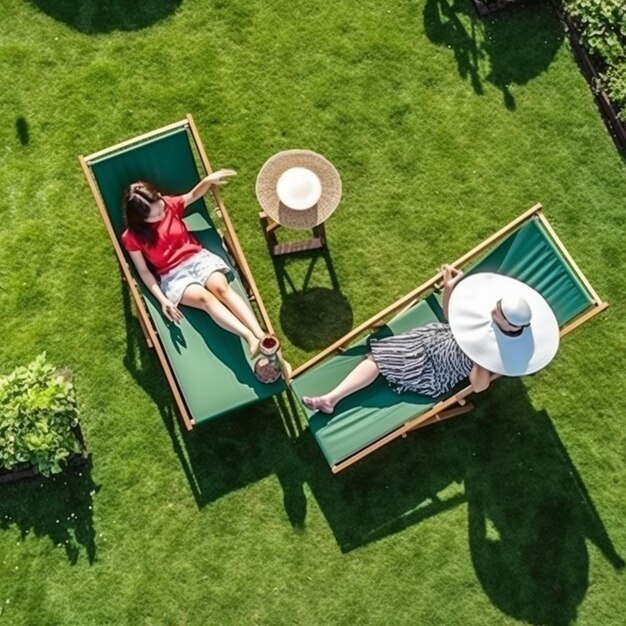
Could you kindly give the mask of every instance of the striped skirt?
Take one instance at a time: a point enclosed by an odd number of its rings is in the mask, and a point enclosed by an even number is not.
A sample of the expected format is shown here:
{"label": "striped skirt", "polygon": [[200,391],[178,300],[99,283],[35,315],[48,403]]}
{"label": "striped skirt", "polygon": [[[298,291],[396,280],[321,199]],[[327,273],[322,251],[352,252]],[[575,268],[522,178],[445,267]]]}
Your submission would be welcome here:
{"label": "striped skirt", "polygon": [[381,374],[386,378],[397,393],[409,391],[435,398],[446,393],[462,380],[468,377],[474,363],[462,351],[454,339],[448,324],[440,323],[431,323],[395,336],[388,337],[378,340],[370,338],[370,346],[373,358]]}

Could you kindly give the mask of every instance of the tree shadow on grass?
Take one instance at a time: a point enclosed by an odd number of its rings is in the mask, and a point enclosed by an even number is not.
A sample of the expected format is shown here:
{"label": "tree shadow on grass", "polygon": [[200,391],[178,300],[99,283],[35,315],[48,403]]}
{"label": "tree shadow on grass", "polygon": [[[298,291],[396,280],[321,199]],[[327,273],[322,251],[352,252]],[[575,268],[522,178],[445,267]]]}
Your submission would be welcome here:
{"label": "tree shadow on grass", "polygon": [[[433,43],[450,48],[455,56],[460,76],[469,80],[476,94],[484,94],[484,82],[491,83],[502,91],[504,105],[510,110],[516,109],[516,102],[511,86],[525,84],[545,71],[552,62],[564,39],[563,29],[554,11],[546,4],[529,1],[527,5],[535,5],[508,11],[494,17],[479,19],[470,0],[427,0],[424,10],[424,22],[426,34]],[[480,65],[485,59],[490,67],[487,73]]]}
{"label": "tree shadow on grass", "polygon": [[586,540],[590,540],[616,569],[624,568],[624,561],[616,551],[586,489],[546,413],[533,409],[520,380],[500,380],[479,402],[475,412],[414,433],[406,440],[397,440],[336,476],[332,475],[311,435],[303,434],[300,447],[304,476],[344,553],[393,534],[458,505],[467,503],[470,553],[478,579],[493,604],[506,614],[533,624],[566,624],[572,621],[588,587],[589,563]]}
{"label": "tree shadow on grass", "polygon": [[201,508],[227,494],[275,474],[284,488],[286,512],[295,527],[303,516],[297,512],[302,506],[301,500],[304,496],[300,482],[294,484],[292,477],[296,474],[297,459],[288,433],[293,431],[292,424],[283,421],[276,397],[269,399],[198,425],[190,432],[185,431],[156,355],[147,345],[138,321],[132,313],[128,291],[123,284],[122,289],[127,331],[127,353],[124,360],[126,367],[136,381],[150,396],[159,410],[198,507]]}
{"label": "tree shadow on grass", "polygon": [[47,478],[43,477],[0,487],[0,529],[18,528],[23,540],[29,535],[49,538],[53,544],[64,549],[68,560],[72,565],[76,564],[83,549],[90,564],[94,563],[96,552],[95,533],[93,523],[92,497],[101,488],[93,482],[91,474],[91,461],[79,468],[68,468],[61,474]]}
{"label": "tree shadow on grass", "polygon": [[48,15],[85,34],[109,33],[116,30],[127,31],[138,30],[149,26],[173,13],[180,7],[182,0],[142,0],[134,2],[131,0],[27,0],[33,5]]}

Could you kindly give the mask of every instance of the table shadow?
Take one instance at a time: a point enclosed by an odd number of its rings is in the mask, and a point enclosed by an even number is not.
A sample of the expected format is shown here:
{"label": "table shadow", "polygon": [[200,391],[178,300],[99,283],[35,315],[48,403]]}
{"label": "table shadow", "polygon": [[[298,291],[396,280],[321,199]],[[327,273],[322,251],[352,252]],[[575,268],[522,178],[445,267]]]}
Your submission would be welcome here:
{"label": "table shadow", "polygon": [[[312,351],[324,348],[343,336],[351,330],[353,322],[352,308],[347,298],[341,291],[329,251],[325,250],[301,253],[296,257],[276,257],[272,259],[282,301],[280,312],[280,324],[282,330],[292,344],[305,351]],[[320,262],[324,263],[326,275],[330,281],[330,287],[312,285],[313,276]],[[294,279],[295,274],[304,270],[304,276]]]}

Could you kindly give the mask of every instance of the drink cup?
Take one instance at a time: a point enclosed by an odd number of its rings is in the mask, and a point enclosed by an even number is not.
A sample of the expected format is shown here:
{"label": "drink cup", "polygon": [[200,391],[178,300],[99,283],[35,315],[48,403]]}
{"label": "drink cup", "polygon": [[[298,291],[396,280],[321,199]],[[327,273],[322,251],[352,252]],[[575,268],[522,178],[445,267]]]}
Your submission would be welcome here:
{"label": "drink cup", "polygon": [[269,357],[275,355],[278,351],[280,347],[280,341],[275,337],[270,335],[266,335],[262,340],[260,344],[260,352],[264,355]]}

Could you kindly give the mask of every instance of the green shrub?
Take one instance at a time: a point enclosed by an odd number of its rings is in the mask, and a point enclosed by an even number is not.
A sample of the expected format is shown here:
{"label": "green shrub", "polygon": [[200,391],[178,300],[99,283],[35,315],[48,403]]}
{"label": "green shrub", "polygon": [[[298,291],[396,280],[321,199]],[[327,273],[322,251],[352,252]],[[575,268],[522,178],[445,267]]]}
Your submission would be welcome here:
{"label": "green shrub", "polygon": [[606,75],[606,82],[607,92],[614,103],[616,103],[620,108],[620,118],[624,121],[626,121],[626,60],[622,63],[612,67],[611,72]]}
{"label": "green shrub", "polygon": [[626,30],[626,3],[622,0],[565,0],[565,5],[571,15],[576,18],[583,30],[582,34],[585,42],[592,52],[602,57],[605,62],[610,65],[618,63],[625,58]]}
{"label": "green shrub", "polygon": [[620,117],[626,122],[626,2],[622,0],[564,0],[564,6],[571,16],[575,18],[581,29],[581,33],[584,43],[592,54],[601,60],[601,87],[605,89],[611,99],[620,111]]}
{"label": "green shrub", "polygon": [[72,430],[79,423],[73,384],[47,362],[45,354],[41,354],[26,367],[19,367],[10,374],[0,378],[0,468],[10,469],[25,463],[30,465],[36,471],[46,476],[60,472],[63,463],[71,453],[81,451],[80,443]]}

